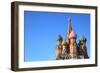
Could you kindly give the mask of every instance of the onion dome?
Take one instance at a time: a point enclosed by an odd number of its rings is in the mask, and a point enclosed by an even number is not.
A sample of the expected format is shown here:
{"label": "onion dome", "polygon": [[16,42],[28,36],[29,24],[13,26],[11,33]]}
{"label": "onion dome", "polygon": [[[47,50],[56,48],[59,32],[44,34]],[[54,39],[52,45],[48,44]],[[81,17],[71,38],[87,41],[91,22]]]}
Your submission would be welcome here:
{"label": "onion dome", "polygon": [[86,35],[83,35],[80,40],[80,42],[86,42],[87,40],[85,36]]}
{"label": "onion dome", "polygon": [[58,37],[57,41],[63,41],[63,39],[61,35],[58,35]]}
{"label": "onion dome", "polygon": [[71,38],[76,38],[76,33],[73,31],[72,30],[69,36],[69,40]]}

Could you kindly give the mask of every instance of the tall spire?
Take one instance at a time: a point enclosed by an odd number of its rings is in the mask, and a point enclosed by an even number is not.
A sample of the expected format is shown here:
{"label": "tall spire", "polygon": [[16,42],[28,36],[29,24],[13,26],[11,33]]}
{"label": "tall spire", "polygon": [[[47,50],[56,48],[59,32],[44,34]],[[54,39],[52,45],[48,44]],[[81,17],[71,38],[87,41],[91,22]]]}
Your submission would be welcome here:
{"label": "tall spire", "polygon": [[71,34],[72,29],[71,22],[71,18],[69,16],[68,21],[68,26],[67,37],[68,39],[70,32]]}

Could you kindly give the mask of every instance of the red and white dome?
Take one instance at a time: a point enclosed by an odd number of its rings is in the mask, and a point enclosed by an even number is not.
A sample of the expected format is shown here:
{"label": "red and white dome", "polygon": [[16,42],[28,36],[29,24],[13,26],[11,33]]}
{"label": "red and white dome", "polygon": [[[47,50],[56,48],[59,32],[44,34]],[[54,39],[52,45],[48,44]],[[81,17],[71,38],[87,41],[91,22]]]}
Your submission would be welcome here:
{"label": "red and white dome", "polygon": [[72,38],[76,38],[76,33],[74,31],[70,31],[72,32],[69,34],[69,39]]}

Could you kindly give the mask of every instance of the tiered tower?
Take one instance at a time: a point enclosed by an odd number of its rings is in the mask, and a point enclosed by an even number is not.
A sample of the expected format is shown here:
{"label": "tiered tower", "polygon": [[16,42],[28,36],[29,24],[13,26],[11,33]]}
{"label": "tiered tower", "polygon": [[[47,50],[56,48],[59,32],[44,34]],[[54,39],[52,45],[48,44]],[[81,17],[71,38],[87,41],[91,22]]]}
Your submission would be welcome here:
{"label": "tiered tower", "polygon": [[70,33],[71,33],[72,29],[71,22],[71,18],[69,16],[68,21],[68,28],[66,36],[66,40],[68,38]]}

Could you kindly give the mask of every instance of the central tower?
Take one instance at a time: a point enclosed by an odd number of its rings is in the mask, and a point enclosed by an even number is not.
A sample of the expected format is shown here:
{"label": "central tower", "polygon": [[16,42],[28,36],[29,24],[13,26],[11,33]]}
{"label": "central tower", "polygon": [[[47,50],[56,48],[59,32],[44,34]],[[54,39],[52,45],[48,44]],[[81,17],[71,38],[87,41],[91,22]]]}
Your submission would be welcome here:
{"label": "central tower", "polygon": [[71,22],[71,18],[69,16],[68,21],[68,29],[66,35],[66,40],[68,38],[70,33],[71,33],[72,29]]}

